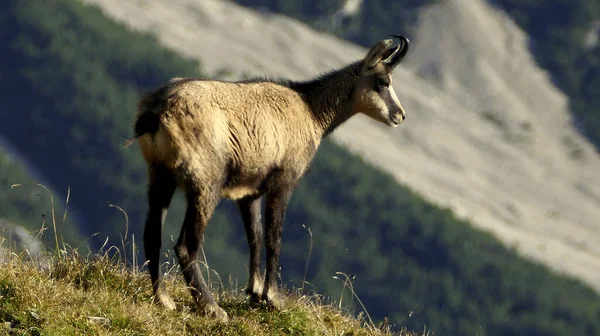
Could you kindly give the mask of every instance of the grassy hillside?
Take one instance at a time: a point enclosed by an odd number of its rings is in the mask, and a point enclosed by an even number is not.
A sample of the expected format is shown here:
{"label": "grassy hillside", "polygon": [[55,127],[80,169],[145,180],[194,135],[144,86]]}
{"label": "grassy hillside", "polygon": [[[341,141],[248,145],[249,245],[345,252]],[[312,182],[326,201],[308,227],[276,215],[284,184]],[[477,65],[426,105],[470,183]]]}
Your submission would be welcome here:
{"label": "grassy hillside", "polygon": [[[308,261],[307,287],[356,310],[361,306],[352,297],[340,271],[354,278],[351,284],[376,322],[390,316],[390,323],[414,330],[430,329],[437,334],[526,335],[600,334],[600,303],[596,294],[578,282],[553,274],[543,267],[521,259],[489,235],[473,229],[469,223],[457,220],[449,211],[432,206],[381,172],[329,141],[325,141],[308,175],[292,198],[283,237],[282,276],[288,287],[300,287]],[[120,205],[129,215],[128,251],[134,240],[140,249],[143,215],[146,210],[144,169],[141,157],[135,146],[121,149],[122,140],[130,136],[136,102],[141,92],[176,76],[196,76],[200,74],[197,64],[161,48],[153,38],[132,32],[104,17],[100,11],[71,0],[48,2],[9,0],[0,13],[1,58],[0,85],[7,113],[0,114],[0,132],[19,148],[46,176],[57,190],[72,186],[70,207],[80,210],[82,230],[86,236],[96,232],[95,248],[108,233],[112,238],[108,245],[117,244],[125,228],[123,215],[109,204]],[[207,230],[205,250],[208,262],[227,284],[230,276],[236,287],[243,287],[246,280],[247,247],[239,216],[231,202],[223,202]],[[166,226],[165,247],[171,247],[182,217],[180,194],[170,211]],[[141,291],[149,291],[149,283],[138,282]],[[211,271],[211,281],[216,282],[220,279]],[[312,248],[309,231],[302,224],[312,229]]]}
{"label": "grassy hillside", "polygon": [[[322,304],[318,298],[295,295],[288,298],[286,310],[277,312],[258,306],[251,306],[238,288],[227,287],[215,292],[219,302],[229,313],[231,320],[227,323],[220,323],[194,313],[188,290],[184,288],[181,278],[166,277],[166,285],[178,305],[178,310],[173,312],[165,311],[159,306],[152,304],[151,289],[145,285],[145,275],[136,270],[127,269],[115,259],[109,259],[104,253],[87,260],[75,255],[69,255],[57,262],[53,272],[39,271],[15,257],[11,262],[0,270],[0,333],[12,335],[229,335],[341,335],[384,336],[392,334],[385,325],[376,326],[352,317],[335,307]],[[400,332],[398,336],[417,336],[408,332]]]}

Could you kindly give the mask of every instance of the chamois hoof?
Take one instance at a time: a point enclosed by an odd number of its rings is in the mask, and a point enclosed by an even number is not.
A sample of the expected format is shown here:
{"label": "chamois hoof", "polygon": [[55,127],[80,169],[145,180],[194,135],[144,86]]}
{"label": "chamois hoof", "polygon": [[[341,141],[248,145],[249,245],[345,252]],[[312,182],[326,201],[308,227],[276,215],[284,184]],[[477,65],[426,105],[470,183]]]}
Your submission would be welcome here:
{"label": "chamois hoof", "polygon": [[253,279],[248,285],[245,290],[246,295],[250,296],[249,302],[253,304],[259,304],[262,298],[261,296],[264,286],[264,282],[261,276],[255,275]]}
{"label": "chamois hoof", "polygon": [[245,292],[249,297],[249,302],[252,304],[256,304],[260,303],[261,299],[261,295],[259,293],[255,292],[251,289],[247,289]]}
{"label": "chamois hoof", "polygon": [[159,304],[163,306],[166,310],[170,310],[171,311],[176,309],[176,305],[172,298],[167,294],[163,292],[159,292],[155,297],[154,301]]}
{"label": "chamois hoof", "polygon": [[274,310],[283,310],[284,308],[284,303],[283,298],[279,292],[271,290],[272,291],[269,291],[268,295],[262,295],[262,299],[265,300],[268,308]]}
{"label": "chamois hoof", "polygon": [[205,316],[209,317],[210,318],[215,319],[221,322],[228,322],[229,320],[228,314],[226,313],[227,312],[215,303],[211,303],[213,304],[208,304],[204,306],[201,310]]}

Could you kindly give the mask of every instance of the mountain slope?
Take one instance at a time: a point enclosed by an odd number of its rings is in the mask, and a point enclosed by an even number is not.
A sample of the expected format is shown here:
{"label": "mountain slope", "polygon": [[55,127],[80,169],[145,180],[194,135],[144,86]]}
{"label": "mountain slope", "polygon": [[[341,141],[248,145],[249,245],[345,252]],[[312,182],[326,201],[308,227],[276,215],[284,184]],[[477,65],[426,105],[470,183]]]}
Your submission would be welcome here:
{"label": "mountain slope", "polygon": [[600,118],[598,113],[600,106],[600,2],[584,0],[562,0],[546,2],[535,2],[524,0],[489,0],[494,4],[506,11],[530,36],[529,45],[538,63],[551,74],[554,83],[569,96],[569,103],[576,127],[600,149]]}
{"label": "mountain slope", "polygon": [[[0,222],[5,221],[21,226],[34,235],[40,234],[41,240],[49,246],[54,247],[55,243],[52,206],[54,206],[54,216],[56,227],[65,243],[73,244],[80,236],[74,221],[69,216],[64,220],[65,201],[68,191],[64,189],[64,194],[57,192],[40,180],[40,176],[14,154],[10,152],[7,145],[0,138]],[[8,242],[2,240],[9,237],[11,232],[4,232],[0,224],[0,247],[8,247]],[[51,188],[47,190],[43,188]]]}
{"label": "mountain slope", "polygon": [[[129,204],[145,196],[145,166],[133,152],[121,149],[123,140],[130,136],[133,115],[127,112],[134,107],[141,92],[167,80],[171,75],[189,73],[200,74],[197,61],[183,60],[156,45],[150,37],[132,34],[102,16],[99,11],[71,1],[35,3],[28,1],[10,1],[0,8],[0,17],[3,27],[0,31],[2,67],[0,86],[4,112],[0,114],[0,134],[52,184],[47,187],[65,192],[71,186],[70,208],[81,213],[77,223],[84,238],[100,233],[89,241],[101,245],[108,235],[116,239],[125,229],[123,213],[108,207],[112,204],[131,209],[130,215],[133,220],[138,214]],[[65,230],[60,233],[66,236],[69,232]]]}
{"label": "mountain slope", "polygon": [[[600,160],[590,144],[572,127],[567,109],[567,98],[550,83],[547,76],[533,61],[526,47],[527,37],[508,17],[481,0],[466,2],[446,1],[427,7],[420,17],[416,35],[411,37],[413,46],[405,61],[397,70],[394,87],[408,111],[407,123],[398,129],[389,130],[361,117],[352,120],[332,135],[336,140],[393,175],[400,182],[437,204],[449,207],[457,214],[490,231],[525,255],[560,270],[577,276],[600,290],[600,226],[600,186],[594,176],[600,168]],[[331,36],[314,31],[298,22],[278,15],[264,15],[225,1],[180,1],[174,6],[155,1],[122,3],[116,0],[83,0],[98,5],[109,15],[135,29],[154,33],[164,45],[186,56],[200,58],[209,73],[216,74],[225,67],[230,71],[225,78],[261,74],[290,77],[296,79],[306,78],[362,57],[366,49]]]}
{"label": "mountain slope", "polygon": [[[351,274],[354,289],[376,322],[388,316],[393,324],[420,331],[425,326],[439,334],[546,334],[600,334],[600,301],[592,290],[571,279],[553,274],[543,267],[520,258],[492,237],[455,218],[450,212],[431,205],[398,184],[390,177],[329,141],[325,141],[307,175],[292,198],[285,227],[281,273],[286,285],[301,285],[308,267],[306,289],[313,289],[356,310],[358,305],[347,288],[348,284],[337,271]],[[0,82],[13,92],[3,97],[7,113],[3,115],[2,132],[57,185],[71,181],[87,193],[83,203],[87,230],[98,230],[116,237],[122,230],[122,219],[112,220],[104,201],[122,205],[129,214],[128,250],[140,249],[140,234],[145,206],[141,155],[133,147],[121,149],[120,139],[130,136],[135,100],[141,90],[165,79],[187,73],[198,75],[196,64],[163,49],[151,38],[128,31],[92,8],[72,0],[61,0],[44,4],[34,1],[12,0],[2,9],[0,22],[11,28],[0,30],[0,36],[7,38],[0,48],[4,60],[0,73],[11,80]],[[230,202],[224,202],[209,226],[205,239],[208,281],[215,285],[224,283],[239,288],[245,284],[247,247],[239,216]],[[165,249],[171,247],[181,221],[181,209],[176,202],[169,213],[165,227]],[[171,258],[166,258],[169,267],[178,263]],[[27,134],[9,125],[21,125]],[[302,225],[312,228],[312,236]],[[102,307],[99,313],[110,314]]]}

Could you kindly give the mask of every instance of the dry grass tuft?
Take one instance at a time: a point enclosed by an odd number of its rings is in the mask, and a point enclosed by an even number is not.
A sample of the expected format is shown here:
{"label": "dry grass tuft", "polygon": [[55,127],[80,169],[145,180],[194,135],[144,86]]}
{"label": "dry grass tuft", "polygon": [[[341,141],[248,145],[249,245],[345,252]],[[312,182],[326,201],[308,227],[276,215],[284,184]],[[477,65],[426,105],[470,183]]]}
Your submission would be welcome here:
{"label": "dry grass tuft", "polygon": [[[54,251],[45,251],[42,258],[50,261],[41,265],[25,250],[10,252],[4,263],[0,265],[0,335],[350,335],[378,336],[383,335],[418,336],[407,331],[392,333],[387,323],[375,326],[368,314],[354,317],[341,309],[341,300],[338,306],[327,304],[316,294],[304,295],[304,280],[301,288],[285,292],[286,309],[279,311],[270,310],[264,305],[251,304],[241,288],[237,288],[230,279],[230,289],[226,291],[218,273],[218,290],[212,290],[219,305],[227,311],[231,321],[224,323],[196,314],[190,294],[180,273],[178,264],[170,255],[171,265],[164,277],[166,288],[177,304],[177,311],[168,311],[153,303],[153,299],[149,276],[144,264],[140,269],[135,258],[128,262],[126,251],[130,250],[135,257],[137,249],[134,236],[128,241],[128,215],[123,209],[115,205],[109,205],[124,213],[125,235],[121,237],[121,248],[114,246],[107,248],[108,238],[97,254],[84,256],[63,242],[61,247],[59,242],[54,211],[54,201],[51,194],[52,221],[56,246]],[[345,277],[343,286],[349,288],[354,296],[360,301],[354,292],[349,277],[341,272],[337,274]],[[203,262],[209,285],[211,285],[209,267]],[[312,247],[312,233],[308,227],[311,242],[306,268]],[[68,206],[70,194],[70,187],[65,201]],[[0,248],[5,246],[0,236]],[[43,234],[44,223],[38,234]],[[64,223],[67,214],[65,206]]]}
{"label": "dry grass tuft", "polygon": [[[237,288],[230,279],[230,289],[226,291],[218,273],[218,290],[212,290],[219,305],[227,311],[231,321],[224,323],[196,314],[190,293],[183,280],[177,263],[170,255],[171,265],[164,277],[166,288],[177,304],[177,311],[168,311],[154,303],[150,281],[145,265],[138,267],[136,259],[128,261],[125,252],[131,248],[132,256],[136,255],[137,246],[133,235],[128,243],[128,217],[126,212],[118,206],[110,205],[123,213],[125,222],[125,235],[120,238],[122,247],[112,246],[105,250],[108,239],[97,254],[84,256],[63,242],[60,249],[54,212],[52,218],[56,247],[55,251],[45,251],[43,257],[50,263],[41,265],[25,250],[11,253],[0,266],[0,335],[311,335],[418,336],[405,330],[393,333],[387,323],[375,326],[368,314],[355,317],[341,309],[341,298],[338,307],[325,303],[318,294],[304,295],[304,282],[301,288],[288,291],[284,297],[286,309],[279,311],[270,310],[264,305],[250,303],[243,288]],[[341,272],[337,274],[345,277],[343,286],[349,288],[354,296],[360,301],[354,292],[349,277]],[[210,287],[210,270],[204,262],[208,282]],[[70,188],[65,203],[69,204]],[[67,219],[65,206],[63,222]],[[4,246],[0,236],[0,249]],[[312,233],[308,227],[311,239],[312,250]],[[54,199],[51,205],[54,210]]]}
{"label": "dry grass tuft", "polygon": [[[281,311],[270,311],[265,306],[251,304],[240,289],[222,290],[214,293],[218,303],[227,311],[231,318],[229,323],[220,323],[196,314],[193,308],[190,295],[175,267],[166,276],[166,286],[178,305],[177,311],[166,311],[153,303],[149,279],[145,270],[127,267],[116,257],[109,257],[108,253],[99,254],[89,257],[82,257],[76,251],[63,249],[49,270],[38,269],[23,255],[14,255],[0,270],[0,334],[19,335],[392,335],[388,327],[377,327],[363,319],[351,317],[332,305],[324,304],[318,296],[299,295],[299,291],[290,293],[286,296],[287,308]],[[413,335],[403,331],[396,335]]]}

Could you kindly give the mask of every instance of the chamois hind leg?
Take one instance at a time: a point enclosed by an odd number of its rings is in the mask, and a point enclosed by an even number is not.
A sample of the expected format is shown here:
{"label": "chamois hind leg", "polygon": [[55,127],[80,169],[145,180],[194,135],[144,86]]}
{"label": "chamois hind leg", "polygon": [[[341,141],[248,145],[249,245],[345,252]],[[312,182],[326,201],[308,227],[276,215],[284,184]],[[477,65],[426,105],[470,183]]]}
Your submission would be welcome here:
{"label": "chamois hind leg", "polygon": [[160,254],[162,234],[162,229],[172,197],[176,188],[176,182],[174,176],[168,169],[163,166],[154,166],[149,168],[149,181],[147,194],[149,206],[143,234],[145,258],[148,262],[148,269],[150,274],[155,301],[161,304],[168,309],[172,310],[176,308],[174,301],[170,298],[165,289],[160,272]]}
{"label": "chamois hind leg", "polygon": [[279,261],[281,246],[281,239],[284,219],[287,206],[292,193],[292,188],[285,186],[269,192],[266,197],[265,224],[266,258],[266,273],[263,291],[261,297],[272,307],[279,309],[283,309],[283,301],[277,286],[277,272]]}
{"label": "chamois hind leg", "polygon": [[178,241],[175,247],[176,254],[178,258],[186,282],[190,287],[192,296],[196,305],[201,313],[218,319],[224,321],[228,320],[227,314],[215,301],[208,287],[202,274],[198,258],[201,250],[201,241],[206,227],[218,203],[219,199],[218,188],[197,188],[193,187],[186,191],[187,204],[187,208],[184,221]]}
{"label": "chamois hind leg", "polygon": [[260,269],[260,262],[263,234],[261,219],[261,197],[253,197],[251,198],[245,198],[238,201],[238,205],[244,225],[250,250],[249,267],[249,276],[248,285],[245,293],[251,295],[251,301],[259,301],[263,285],[263,278]]}

